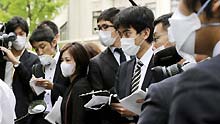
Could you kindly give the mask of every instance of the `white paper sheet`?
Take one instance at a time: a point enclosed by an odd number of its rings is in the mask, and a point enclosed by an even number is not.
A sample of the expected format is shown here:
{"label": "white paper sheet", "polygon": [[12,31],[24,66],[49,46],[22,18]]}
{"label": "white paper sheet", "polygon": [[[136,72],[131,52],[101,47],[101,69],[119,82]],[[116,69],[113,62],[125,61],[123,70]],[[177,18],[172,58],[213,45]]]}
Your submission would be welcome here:
{"label": "white paper sheet", "polygon": [[35,85],[36,81],[36,78],[34,77],[32,77],[30,81],[30,85],[36,94],[39,95],[46,90],[44,87],[40,87]]}
{"label": "white paper sheet", "polygon": [[94,106],[103,104],[103,106],[106,102],[107,104],[109,100],[109,96],[99,96],[93,95],[91,100],[83,106],[86,108],[87,108],[95,110],[101,109],[101,107],[99,108],[92,107]]}
{"label": "white paper sheet", "polygon": [[61,110],[60,112],[62,100],[63,99],[60,95],[58,99],[55,103],[54,106],[51,111],[50,114],[49,112],[45,118],[47,120],[51,123],[54,124],[59,123],[57,124],[61,124]]}
{"label": "white paper sheet", "polygon": [[132,94],[120,100],[120,102],[122,105],[122,106],[131,111],[139,115],[140,115],[141,111],[141,107],[143,103],[137,103],[135,102],[139,99],[145,99],[147,92],[146,92],[142,90],[138,90],[136,91]]}

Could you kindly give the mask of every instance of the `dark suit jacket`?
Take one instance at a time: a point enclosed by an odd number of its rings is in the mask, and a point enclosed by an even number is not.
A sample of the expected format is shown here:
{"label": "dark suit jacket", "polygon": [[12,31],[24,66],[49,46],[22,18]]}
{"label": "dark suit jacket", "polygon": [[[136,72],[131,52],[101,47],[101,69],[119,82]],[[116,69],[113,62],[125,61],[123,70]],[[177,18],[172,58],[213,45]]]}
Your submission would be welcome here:
{"label": "dark suit jacket", "polygon": [[[130,95],[131,89],[131,83],[133,74],[134,66],[135,68],[135,63],[136,59],[133,59],[129,61],[121,64],[119,68],[118,73],[116,77],[116,81],[115,86],[116,92],[121,100],[123,98]],[[150,62],[146,71],[145,77],[142,86],[142,90],[146,91],[146,89],[150,84],[155,82],[153,77],[152,75],[151,68],[154,67],[153,61],[152,57]]]}
{"label": "dark suit jacket", "polygon": [[119,66],[113,54],[110,49],[111,48],[107,48],[105,51],[96,56],[90,60],[89,69],[88,78],[92,85],[92,88],[95,90],[107,90],[111,89],[114,85],[115,80],[115,76],[117,72]]}
{"label": "dark suit jacket", "polygon": [[172,104],[170,109],[170,113],[169,124],[220,124],[220,109],[219,105],[220,101],[220,55],[217,56],[211,59],[198,64],[197,66],[185,72],[178,78],[176,88],[175,86]]}
{"label": "dark suit jacket", "polygon": [[[15,94],[16,101],[16,105],[15,110],[17,118],[18,118],[25,115],[28,111],[28,107],[31,102],[36,98],[36,96],[32,91],[29,85],[29,82],[32,76],[32,66],[35,64],[40,63],[40,62],[37,56],[25,50],[23,54],[20,58],[20,62],[21,62],[18,67],[15,68],[15,72],[14,73],[12,86],[14,94]],[[3,81],[4,80],[5,74],[6,61],[5,61],[1,63],[0,64],[0,77]],[[21,122],[22,124],[22,121]]]}
{"label": "dark suit jacket", "polygon": [[[94,119],[96,115],[93,115],[88,112],[84,107],[84,104],[89,100],[80,98],[79,95],[92,91],[91,86],[85,77],[81,78],[76,78],[68,88],[64,96],[63,95],[63,100],[61,106],[62,124],[93,124],[92,118],[94,121]],[[65,118],[67,121],[67,123],[64,122]]]}
{"label": "dark suit jacket", "polygon": [[143,109],[141,114],[139,117],[138,124],[168,124],[169,114],[170,105],[172,100],[172,95],[176,82],[175,78],[176,79],[179,75],[175,75],[175,76],[168,78],[160,82],[152,84],[148,89],[148,92],[143,105],[142,108]]}

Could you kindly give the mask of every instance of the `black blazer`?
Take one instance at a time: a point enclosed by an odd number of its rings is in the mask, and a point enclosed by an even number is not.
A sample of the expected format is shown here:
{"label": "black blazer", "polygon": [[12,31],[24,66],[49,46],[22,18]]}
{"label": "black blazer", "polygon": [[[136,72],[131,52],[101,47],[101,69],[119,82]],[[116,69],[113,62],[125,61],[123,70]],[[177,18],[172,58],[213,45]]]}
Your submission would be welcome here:
{"label": "black blazer", "polygon": [[220,123],[220,119],[219,117],[220,113],[220,109],[219,105],[220,101],[220,55],[217,56],[211,59],[198,64],[197,65],[197,66],[185,72],[178,78],[176,88],[175,86],[173,97],[172,105],[170,109],[170,113],[169,124],[218,124]]}
{"label": "black blazer", "polygon": [[[28,107],[31,102],[32,101],[37,97],[32,91],[29,85],[29,82],[32,76],[32,66],[35,64],[40,63],[40,61],[37,56],[25,50],[23,54],[20,58],[20,62],[21,62],[18,67],[15,68],[15,72],[14,73],[12,86],[14,94],[15,94],[16,102],[15,110],[17,118],[18,118],[25,115],[28,111]],[[0,77],[3,81],[4,80],[5,74],[6,61],[0,63]],[[22,121],[21,122],[22,124]]]}
{"label": "black blazer", "polygon": [[172,95],[176,82],[176,77],[177,79],[179,75],[175,75],[175,76],[168,78],[160,82],[156,83],[153,84],[149,86],[147,96],[146,96],[144,104],[142,106],[142,112],[140,116],[139,117],[138,124],[168,124],[169,114],[170,105],[172,100]]}
{"label": "black blazer", "polygon": [[115,76],[117,72],[119,66],[113,54],[110,49],[111,48],[107,48],[106,50],[101,53],[90,60],[89,68],[88,79],[91,83],[92,85],[92,89],[97,90],[107,90],[111,89],[114,85],[115,80]]}
{"label": "black blazer", "polygon": [[[74,80],[67,90],[63,97],[63,102],[62,100],[61,108],[62,124],[89,124],[93,124],[92,118],[94,121],[94,119],[96,115],[93,115],[88,112],[84,107],[84,104],[88,102],[88,101],[89,100],[80,98],[79,95],[89,92],[92,90],[91,87],[89,83],[85,77],[81,78],[79,78]],[[67,120],[66,123],[65,122],[65,120]]]}
{"label": "black blazer", "polygon": [[[136,59],[133,59],[129,61],[121,64],[118,70],[118,73],[116,77],[115,86],[116,92],[121,100],[123,98],[130,95],[131,89],[131,83],[133,74],[134,66],[135,68],[135,63]],[[153,61],[152,57],[147,69],[146,72],[142,87],[142,90],[146,91],[146,89],[151,83],[155,82],[153,77],[152,75],[151,68],[154,67]]]}

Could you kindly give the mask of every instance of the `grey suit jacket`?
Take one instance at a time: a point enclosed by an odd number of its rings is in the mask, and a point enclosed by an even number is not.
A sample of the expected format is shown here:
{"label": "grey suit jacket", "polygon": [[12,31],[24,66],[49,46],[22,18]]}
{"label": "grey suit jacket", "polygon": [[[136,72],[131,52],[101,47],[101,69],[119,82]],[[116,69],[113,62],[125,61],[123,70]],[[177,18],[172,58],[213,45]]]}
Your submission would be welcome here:
{"label": "grey suit jacket", "polygon": [[110,49],[111,48],[107,48],[106,50],[101,53],[90,60],[89,68],[88,79],[89,81],[92,85],[92,89],[97,90],[107,90],[111,89],[114,85],[115,80],[115,76],[117,72],[119,66],[113,54]]}
{"label": "grey suit jacket", "polygon": [[177,81],[178,81],[176,86],[174,90],[172,105],[171,104],[170,113],[169,124],[220,124],[220,109],[219,105],[220,101],[220,55],[217,56],[211,59],[198,64],[197,66],[185,72],[179,77]]}
{"label": "grey suit jacket", "polygon": [[176,82],[176,77],[177,79],[179,75],[175,75],[175,76],[168,78],[160,82],[156,83],[153,84],[149,86],[147,95],[145,99],[145,101],[142,107],[142,112],[140,116],[139,117],[138,124],[168,124],[169,114],[170,105],[172,100],[172,95]]}

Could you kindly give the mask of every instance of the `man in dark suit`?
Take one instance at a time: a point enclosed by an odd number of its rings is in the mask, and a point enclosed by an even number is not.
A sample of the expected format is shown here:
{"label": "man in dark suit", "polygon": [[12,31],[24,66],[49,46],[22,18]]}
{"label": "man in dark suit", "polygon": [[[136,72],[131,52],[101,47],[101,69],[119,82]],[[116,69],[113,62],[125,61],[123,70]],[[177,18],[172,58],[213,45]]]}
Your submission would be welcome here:
{"label": "man in dark suit", "polygon": [[[125,9],[120,12],[116,18],[115,24],[121,37],[121,47],[128,55],[132,56],[136,56],[136,58],[129,61],[120,65],[115,85],[116,92],[120,100],[125,97],[128,96],[134,92],[139,89],[146,91],[146,89],[154,80],[152,77],[151,69],[153,66],[152,58],[153,58],[152,42],[153,40],[153,24],[154,16],[151,10],[145,7],[134,6]],[[132,112],[123,107],[122,107],[120,103],[112,103],[112,107],[119,113],[124,117],[131,118],[137,115]],[[130,122],[127,118],[126,122],[120,122],[123,123],[136,122],[137,120],[130,119],[132,120]]]}
{"label": "man in dark suit", "polygon": [[[51,29],[46,25],[42,26],[44,27],[39,27],[35,29],[31,36],[29,40],[39,57],[42,64],[45,70],[44,73],[45,74],[44,79],[38,78],[34,79],[36,80],[36,85],[40,87],[44,87],[46,90],[44,94],[43,98],[47,105],[47,108],[45,112],[45,116],[48,112],[50,112],[54,104],[59,96],[63,96],[63,93],[64,95],[66,89],[70,83],[70,79],[63,76],[61,72],[60,63],[61,63],[60,58],[60,53],[58,49],[57,48],[57,38],[55,38],[55,35]],[[37,120],[32,122],[46,124],[48,123],[41,114],[34,118],[33,120]]]}
{"label": "man in dark suit", "polygon": [[[191,18],[187,23],[189,24],[193,21],[194,27],[198,22],[194,20],[201,20],[203,28],[199,27],[196,31],[194,29],[195,38],[191,42],[188,37],[187,42],[192,45],[193,50],[192,51],[198,54],[205,54],[214,57],[206,61],[199,64],[195,67],[183,73],[179,78],[175,79],[177,82],[176,86],[174,90],[172,105],[171,104],[170,113],[169,124],[216,124],[220,123],[219,114],[220,116],[220,110],[219,106],[220,98],[220,84],[219,86],[220,78],[220,64],[219,66],[220,58],[219,54],[220,52],[219,46],[220,42],[220,27],[219,29],[220,21],[220,0],[184,0],[180,2],[179,10],[186,18],[190,16],[196,19]],[[180,18],[181,25],[177,25],[174,27],[178,28],[183,24],[186,28],[193,25],[185,25],[186,23]],[[191,49],[181,49],[186,53],[191,53]],[[197,15],[194,13],[195,11],[198,12]],[[175,23],[171,23],[171,27]],[[180,42],[177,39],[176,43]]]}
{"label": "man in dark suit", "polygon": [[[94,90],[109,90],[114,86],[115,78],[119,65],[123,62],[131,58],[127,56],[126,56],[120,47],[120,39],[118,34],[113,24],[113,22],[117,13],[119,13],[120,10],[114,7],[105,10],[101,13],[97,20],[98,27],[99,33],[99,37],[101,44],[108,48],[105,49],[105,50],[90,60],[89,66],[88,79],[92,86],[93,91]],[[99,123],[109,124],[107,123],[112,123],[113,118],[120,116],[117,112],[111,110],[110,106],[106,106],[106,107],[99,111],[97,111],[97,114],[99,114],[99,119],[102,121]]]}
{"label": "man in dark suit", "polygon": [[116,8],[113,7],[103,11],[98,18],[97,21],[99,33],[99,38],[102,44],[107,47],[104,51],[95,57],[90,60],[88,76],[88,78],[91,83],[94,90],[107,90],[111,89],[114,85],[115,80],[115,76],[117,72],[119,66],[121,62],[126,61],[126,56],[122,53],[124,52],[120,49],[120,40],[117,32],[113,24],[114,19],[116,15],[120,10]]}
{"label": "man in dark suit", "polygon": [[[23,18],[19,17],[14,17],[10,20],[9,20],[5,26],[5,33],[9,34],[11,32],[15,32],[17,36],[17,39],[12,43],[12,47],[11,50],[1,46],[0,49],[1,52],[5,52],[6,57],[5,55],[6,60],[2,60],[0,63],[0,78],[5,81],[8,85],[8,86],[12,88],[16,98],[16,105],[15,110],[17,118],[21,118],[23,116],[27,114],[29,105],[36,97],[34,93],[32,91],[29,85],[29,82],[32,76],[32,66],[35,64],[40,63],[39,58],[35,55],[29,52],[25,49],[26,39],[28,35],[29,31],[28,25],[26,21]],[[29,117],[27,117],[16,123],[21,124],[29,124]]]}
{"label": "man in dark suit", "polygon": [[[169,115],[169,111],[170,105],[172,98],[172,92],[174,88],[176,81],[172,79],[176,76],[169,78],[162,81],[158,83],[153,84],[148,88],[148,92],[144,103],[142,107],[143,111],[140,116],[138,122],[138,124],[166,124],[168,123]],[[166,45],[170,43],[169,41],[168,43],[167,29],[169,26],[170,25],[168,20],[171,16],[171,14],[167,14],[161,16],[157,19],[154,21],[155,31],[156,47],[158,47],[160,45]]]}

